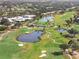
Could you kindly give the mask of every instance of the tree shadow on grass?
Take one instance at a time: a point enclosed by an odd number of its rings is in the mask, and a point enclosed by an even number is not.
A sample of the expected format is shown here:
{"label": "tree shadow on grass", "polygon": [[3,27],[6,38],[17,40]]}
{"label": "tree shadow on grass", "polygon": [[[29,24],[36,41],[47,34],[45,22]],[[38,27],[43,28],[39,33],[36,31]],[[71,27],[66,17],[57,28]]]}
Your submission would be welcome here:
{"label": "tree shadow on grass", "polygon": [[57,51],[59,52],[52,52],[51,54],[55,55],[53,56],[58,56],[63,55],[63,52],[61,51]]}

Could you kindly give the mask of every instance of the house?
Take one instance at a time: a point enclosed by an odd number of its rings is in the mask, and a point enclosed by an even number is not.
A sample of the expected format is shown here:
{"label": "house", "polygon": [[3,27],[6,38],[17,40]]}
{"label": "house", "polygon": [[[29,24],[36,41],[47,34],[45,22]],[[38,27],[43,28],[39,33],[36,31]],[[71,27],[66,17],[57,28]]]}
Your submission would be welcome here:
{"label": "house", "polygon": [[8,18],[8,20],[12,23],[18,21],[20,22],[28,20],[32,20],[37,16],[35,15],[22,15],[24,16],[19,16]]}
{"label": "house", "polygon": [[[8,26],[11,27],[16,26],[14,25],[21,23],[19,22],[23,22],[27,20],[29,21],[34,19],[36,16],[37,15],[22,15],[22,16],[10,17],[0,17],[0,23],[2,19],[3,18],[9,21],[10,25]],[[17,24],[17,22],[18,22],[18,23]]]}

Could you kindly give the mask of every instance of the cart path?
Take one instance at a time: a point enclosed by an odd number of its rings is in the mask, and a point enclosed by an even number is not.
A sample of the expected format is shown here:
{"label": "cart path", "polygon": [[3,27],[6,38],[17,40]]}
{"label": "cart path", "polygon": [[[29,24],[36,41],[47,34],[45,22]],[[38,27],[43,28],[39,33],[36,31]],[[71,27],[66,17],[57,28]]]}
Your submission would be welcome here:
{"label": "cart path", "polygon": [[8,31],[6,32],[2,34],[1,33],[0,40],[2,40],[2,38],[6,35],[12,31]]}
{"label": "cart path", "polygon": [[55,41],[57,40],[55,40],[54,38],[53,41],[55,44],[63,44]]}
{"label": "cart path", "polygon": [[68,59],[73,59],[71,55],[69,54],[66,55],[70,58]]}
{"label": "cart path", "polygon": [[79,59],[79,53],[75,51],[76,54],[72,56],[76,59]]}

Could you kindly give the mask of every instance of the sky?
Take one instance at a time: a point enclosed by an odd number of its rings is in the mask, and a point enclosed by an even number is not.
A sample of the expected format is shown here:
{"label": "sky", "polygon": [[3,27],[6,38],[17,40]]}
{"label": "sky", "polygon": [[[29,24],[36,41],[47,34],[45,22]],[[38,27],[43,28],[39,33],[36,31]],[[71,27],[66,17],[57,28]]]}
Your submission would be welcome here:
{"label": "sky", "polygon": [[60,1],[79,1],[79,0],[0,0],[1,1],[23,1],[34,2],[40,2],[38,1],[42,2],[49,1],[55,2]]}

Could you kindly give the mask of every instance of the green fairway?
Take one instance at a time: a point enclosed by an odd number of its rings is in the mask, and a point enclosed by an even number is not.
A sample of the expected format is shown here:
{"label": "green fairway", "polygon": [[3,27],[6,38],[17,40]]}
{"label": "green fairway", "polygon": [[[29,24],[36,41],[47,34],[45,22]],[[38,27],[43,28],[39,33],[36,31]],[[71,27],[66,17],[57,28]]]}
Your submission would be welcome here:
{"label": "green fairway", "polygon": [[55,23],[62,26],[63,25],[65,20],[68,20],[74,16],[75,12],[73,11],[69,12],[65,12],[64,14],[60,15],[55,15]]}
{"label": "green fairway", "polygon": [[[7,59],[5,58],[10,59],[14,59],[12,58],[17,59],[27,59],[25,58],[32,59],[42,59],[38,57],[40,56],[42,50],[47,50],[47,57],[44,59],[57,59],[58,58],[62,59],[65,58],[61,55],[62,56],[56,56],[56,57],[52,55],[54,54],[50,54],[55,51],[60,51],[59,45],[53,42],[53,38],[54,39],[59,43],[67,42],[64,40],[62,40],[61,35],[60,37],[59,33],[52,33],[56,31],[52,30],[52,27],[51,30],[47,29],[47,31],[50,33],[47,33],[43,36],[41,41],[38,43],[25,43],[24,47],[18,47],[18,43],[20,43],[16,41],[16,39],[17,35],[21,33],[22,31],[22,33],[25,32],[22,28],[21,30],[10,33],[4,37],[4,38],[0,43],[0,58],[3,59]],[[58,36],[53,36],[56,35]],[[48,36],[49,34],[49,38]]]}
{"label": "green fairway", "polygon": [[18,46],[18,42],[16,42],[16,37],[21,33],[25,33],[25,31],[30,31],[24,28],[22,29],[8,33],[8,35],[5,35],[0,43],[0,58],[3,59],[20,59],[18,56],[20,52],[20,47]]}
{"label": "green fairway", "polygon": [[[67,43],[69,40],[60,35],[53,27],[49,27],[48,29],[48,26],[45,30],[45,34],[41,37],[41,41],[36,43],[29,43],[25,42],[27,43],[17,41],[16,39],[18,35],[28,32],[31,32],[37,29],[40,29],[38,28],[31,28],[33,29],[23,28],[18,29],[15,31],[11,31],[13,32],[8,33],[8,35],[5,35],[2,40],[1,42],[0,40],[0,59],[68,59],[63,55],[56,55],[56,56],[51,53],[56,52],[60,52],[61,50],[59,47],[60,44]],[[76,12],[68,12],[62,15],[55,15],[55,23],[61,25],[63,24],[64,20],[68,19],[73,16],[73,14]],[[41,53],[42,50],[46,50],[47,52],[47,56],[44,58],[42,58],[38,57],[42,54]],[[19,47],[18,45],[19,43],[23,43],[25,45],[23,47]]]}

